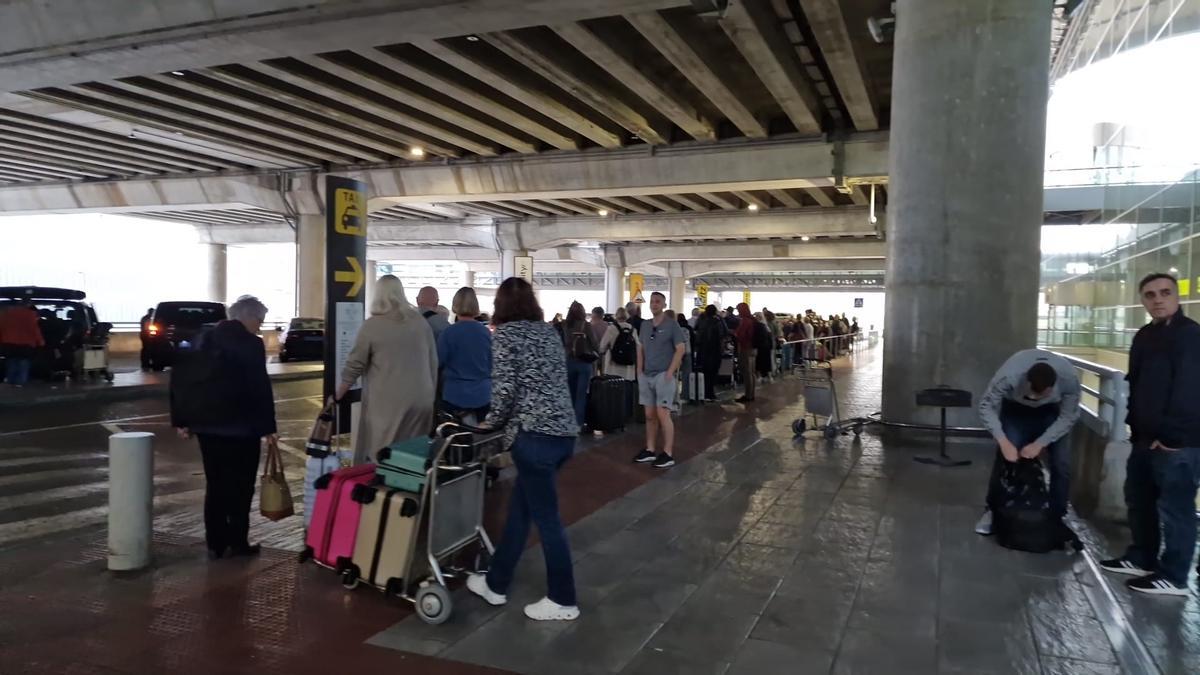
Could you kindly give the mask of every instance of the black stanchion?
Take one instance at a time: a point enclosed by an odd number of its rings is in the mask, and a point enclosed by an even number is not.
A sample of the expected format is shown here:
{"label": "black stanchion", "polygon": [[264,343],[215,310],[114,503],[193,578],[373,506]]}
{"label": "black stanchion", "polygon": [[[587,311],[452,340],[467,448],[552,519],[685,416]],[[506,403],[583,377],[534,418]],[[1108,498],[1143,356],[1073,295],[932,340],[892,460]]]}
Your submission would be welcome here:
{"label": "black stanchion", "polygon": [[940,421],[940,452],[938,456],[918,456],[913,458],[916,462],[944,467],[954,467],[971,465],[971,460],[957,460],[950,457],[947,452],[946,445],[947,424],[946,419],[946,409],[953,407],[972,407],[972,396],[969,391],[953,389],[943,385],[937,387],[916,392],[916,406],[939,407],[941,412]]}

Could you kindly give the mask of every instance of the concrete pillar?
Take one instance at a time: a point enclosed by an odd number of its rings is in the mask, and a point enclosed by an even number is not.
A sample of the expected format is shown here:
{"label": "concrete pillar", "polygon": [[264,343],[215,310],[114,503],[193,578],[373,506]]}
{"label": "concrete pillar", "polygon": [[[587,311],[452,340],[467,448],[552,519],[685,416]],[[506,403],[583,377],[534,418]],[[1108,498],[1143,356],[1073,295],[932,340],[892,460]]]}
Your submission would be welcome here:
{"label": "concrete pillar", "polygon": [[609,266],[605,268],[605,310],[610,313],[615,313],[616,309],[625,305],[625,287],[626,281],[625,276],[626,268],[619,266]]}
{"label": "concrete pillar", "polygon": [[208,301],[226,303],[228,299],[227,245],[223,244],[206,244],[208,280]]}
{"label": "concrete pillar", "polygon": [[475,271],[468,269],[463,272],[462,283],[463,287],[475,288]]}
{"label": "concrete pillar", "polygon": [[516,275],[516,265],[515,258],[519,256],[525,256],[529,255],[527,251],[521,250],[501,250],[501,274],[500,278],[501,284],[505,280]]}
{"label": "concrete pillar", "polygon": [[297,242],[297,306],[299,316],[311,318],[325,318],[325,217],[321,215],[302,215],[298,217],[296,234]]}
{"label": "concrete pillar", "polygon": [[378,261],[368,259],[366,262],[366,268],[364,271],[365,280],[364,287],[364,301],[366,305],[367,316],[369,316],[369,308],[373,296],[375,283],[379,276],[378,269]]}
{"label": "concrete pillar", "polygon": [[[890,145],[886,325],[882,411],[886,421],[934,423],[939,411],[915,407],[914,391],[942,384],[971,391],[977,402],[996,368],[1014,351],[1035,346],[1040,237],[1051,15],[1041,0],[994,0],[985,3],[954,0],[900,0],[897,10]],[[979,425],[974,409],[951,410],[951,425]]]}
{"label": "concrete pillar", "polygon": [[673,309],[678,313],[683,313],[690,316],[690,308],[685,303],[686,299],[685,294],[686,287],[685,282],[685,278],[681,276],[671,276],[669,279],[669,308]]}
{"label": "concrete pillar", "polygon": [[153,432],[122,432],[109,435],[109,450],[108,569],[115,571],[129,571],[143,569],[150,564],[153,511]]}

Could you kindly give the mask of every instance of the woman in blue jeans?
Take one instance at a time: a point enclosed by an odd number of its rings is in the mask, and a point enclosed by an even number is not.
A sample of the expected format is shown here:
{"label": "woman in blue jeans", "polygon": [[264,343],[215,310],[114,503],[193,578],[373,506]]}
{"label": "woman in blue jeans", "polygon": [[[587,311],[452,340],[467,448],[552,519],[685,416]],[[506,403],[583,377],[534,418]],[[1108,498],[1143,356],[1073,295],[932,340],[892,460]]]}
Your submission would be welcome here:
{"label": "woman in blue jeans", "polygon": [[504,280],[495,297],[491,410],[484,427],[503,428],[517,471],[505,528],[487,574],[473,574],[467,580],[468,589],[492,605],[505,605],[515,569],[525,547],[531,523],[537,526],[546,563],[548,590],[546,598],[525,607],[526,616],[535,620],[575,620],[578,615],[570,550],[559,512],[555,480],[557,472],[572,455],[579,428],[568,389],[567,366],[562,340],[555,328],[545,322],[531,285],[516,277]]}
{"label": "woman in blue jeans", "polygon": [[599,346],[587,321],[587,315],[583,306],[578,302],[572,302],[565,321],[561,324],[563,341],[566,354],[566,365],[569,391],[577,425],[582,428],[586,422],[586,411],[589,384],[595,369],[595,362],[599,356]]}

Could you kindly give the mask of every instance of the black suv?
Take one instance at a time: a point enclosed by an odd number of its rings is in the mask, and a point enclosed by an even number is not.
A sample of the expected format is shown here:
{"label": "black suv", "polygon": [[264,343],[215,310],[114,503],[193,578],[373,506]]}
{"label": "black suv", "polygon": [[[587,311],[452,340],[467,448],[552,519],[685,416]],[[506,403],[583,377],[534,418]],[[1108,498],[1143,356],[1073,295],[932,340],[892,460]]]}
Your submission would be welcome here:
{"label": "black suv", "polygon": [[183,343],[191,343],[204,330],[227,318],[225,304],[213,302],[186,302],[175,301],[158,303],[151,320],[144,330],[143,337],[149,365],[154,370],[159,371],[173,364],[175,354]]}
{"label": "black suv", "polygon": [[324,320],[309,318],[293,318],[280,342],[279,361],[284,362],[306,359],[323,360],[324,356]]}

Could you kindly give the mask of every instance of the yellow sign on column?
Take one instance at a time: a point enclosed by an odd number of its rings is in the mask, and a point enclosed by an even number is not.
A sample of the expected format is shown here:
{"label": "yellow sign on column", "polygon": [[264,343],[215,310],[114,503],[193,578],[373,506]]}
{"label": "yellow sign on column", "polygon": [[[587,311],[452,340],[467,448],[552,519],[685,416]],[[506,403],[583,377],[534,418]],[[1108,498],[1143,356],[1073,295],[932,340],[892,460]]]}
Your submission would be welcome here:
{"label": "yellow sign on column", "polygon": [[1182,296],[1190,296],[1190,279],[1185,278],[1177,280],[1179,295]]}
{"label": "yellow sign on column", "polygon": [[344,188],[335,188],[335,216],[334,224],[336,233],[357,236],[365,236],[366,210],[365,204],[361,203],[363,195],[360,191]]}
{"label": "yellow sign on column", "polygon": [[631,301],[638,304],[643,304],[645,301],[643,293],[645,283],[643,274],[637,273],[633,273],[629,275],[629,288]]}
{"label": "yellow sign on column", "polygon": [[705,283],[697,283],[695,287],[700,308],[708,305],[708,299],[709,285]]}
{"label": "yellow sign on column", "polygon": [[743,302],[749,306],[751,302],[751,291],[746,288],[743,292]]}

